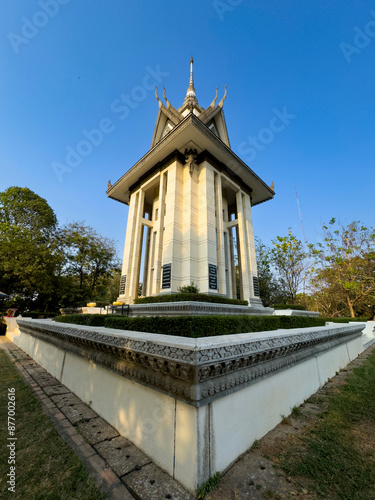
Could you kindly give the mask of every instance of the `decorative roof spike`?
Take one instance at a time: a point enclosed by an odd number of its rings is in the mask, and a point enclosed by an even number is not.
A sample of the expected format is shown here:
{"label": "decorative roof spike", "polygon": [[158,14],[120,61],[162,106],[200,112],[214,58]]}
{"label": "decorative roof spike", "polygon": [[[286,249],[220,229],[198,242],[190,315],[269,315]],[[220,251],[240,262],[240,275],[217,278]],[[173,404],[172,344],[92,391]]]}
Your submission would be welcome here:
{"label": "decorative roof spike", "polygon": [[186,95],[185,100],[185,101],[189,101],[195,104],[198,104],[196,97],[196,94],[194,86],[193,77],[193,57],[191,57],[190,62],[190,75],[189,84]]}
{"label": "decorative roof spike", "polygon": [[158,89],[155,83],[155,96],[159,104],[159,108],[163,107],[162,106],[162,103],[159,97],[158,96]]}
{"label": "decorative roof spike", "polygon": [[225,89],[224,95],[223,97],[219,103],[218,105],[221,109],[223,106],[223,104],[227,96],[227,86],[226,84]]}
{"label": "decorative roof spike", "polygon": [[169,101],[166,96],[166,90],[164,86],[163,87],[163,96],[167,104],[167,108],[170,109],[171,105]]}
{"label": "decorative roof spike", "polygon": [[216,93],[215,97],[209,107],[210,108],[214,108],[215,106],[216,101],[218,97],[218,85],[216,89]]}

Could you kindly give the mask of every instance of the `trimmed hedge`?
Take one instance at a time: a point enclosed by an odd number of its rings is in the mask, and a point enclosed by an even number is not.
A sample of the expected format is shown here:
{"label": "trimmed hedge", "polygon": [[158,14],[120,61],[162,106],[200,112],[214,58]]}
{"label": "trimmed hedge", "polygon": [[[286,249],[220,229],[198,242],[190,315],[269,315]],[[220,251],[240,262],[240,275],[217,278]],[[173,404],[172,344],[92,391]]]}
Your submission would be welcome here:
{"label": "trimmed hedge", "polygon": [[85,325],[94,326],[105,326],[105,315],[95,314],[72,314],[68,315],[55,316],[55,320],[57,322]]}
{"label": "trimmed hedge", "polygon": [[372,320],[367,317],[354,317],[356,318],[348,317],[327,317],[326,316],[325,321],[330,322],[342,323],[353,322],[365,322],[370,321]]}
{"label": "trimmed hedge", "polygon": [[286,304],[278,304],[274,305],[271,305],[270,307],[278,310],[282,309],[286,309],[303,310],[303,311],[307,310],[307,307],[302,305]]}
{"label": "trimmed hedge", "polygon": [[280,328],[285,329],[324,326],[325,320],[320,318],[283,316],[251,316],[247,315],[235,316],[225,316],[221,315],[211,316],[141,317],[130,318],[122,316],[110,315],[69,315],[69,316],[57,316],[54,320],[69,323],[82,324],[94,326],[105,326],[110,328],[161,334],[195,338],[232,334],[275,330]]}
{"label": "trimmed hedge", "polygon": [[134,302],[135,304],[156,303],[168,302],[185,301],[195,301],[215,303],[219,303],[237,305],[243,305],[248,306],[248,302],[235,299],[228,299],[228,298],[211,295],[198,293],[178,293],[178,294],[144,297],[135,299]]}
{"label": "trimmed hedge", "polygon": [[22,314],[24,317],[28,317],[34,319],[40,319],[53,318],[56,316],[56,312],[54,313],[47,313],[36,311],[31,311],[29,312],[22,312]]}

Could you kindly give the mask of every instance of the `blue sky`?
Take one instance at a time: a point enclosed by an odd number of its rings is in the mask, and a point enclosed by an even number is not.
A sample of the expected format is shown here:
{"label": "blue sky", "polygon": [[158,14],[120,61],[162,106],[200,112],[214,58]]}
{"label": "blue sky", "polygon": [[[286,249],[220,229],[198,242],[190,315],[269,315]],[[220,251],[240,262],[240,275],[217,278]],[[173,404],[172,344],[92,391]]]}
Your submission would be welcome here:
{"label": "blue sky", "polygon": [[[307,240],[312,243],[321,237],[320,225],[335,216],[345,224],[355,220],[374,226],[375,106],[375,1],[265,1],[235,0],[178,2],[174,0],[137,2],[84,0],[3,0],[0,5],[0,191],[14,185],[30,188],[48,201],[62,224],[74,220],[84,220],[100,233],[117,241],[120,256],[123,250],[128,208],[106,197],[107,181],[114,182],[149,150],[158,109],[152,86],[156,80],[160,89],[165,84],[168,98],[175,107],[181,106],[188,84],[190,55],[194,57],[194,80],[200,106],[207,107],[212,100],[218,84],[220,99],[227,83],[228,93],[224,108],[232,149],[268,184],[275,183],[275,200],[253,207],[254,232],[267,244],[278,235],[286,235],[289,227],[302,240],[302,233],[295,193],[297,189]],[[66,157],[87,135],[95,144],[67,162]],[[272,131],[272,118],[280,113],[286,117],[284,126]],[[122,94],[130,96],[129,105],[118,106]],[[59,165],[57,176],[53,166]],[[99,134],[91,130],[102,128]]]}

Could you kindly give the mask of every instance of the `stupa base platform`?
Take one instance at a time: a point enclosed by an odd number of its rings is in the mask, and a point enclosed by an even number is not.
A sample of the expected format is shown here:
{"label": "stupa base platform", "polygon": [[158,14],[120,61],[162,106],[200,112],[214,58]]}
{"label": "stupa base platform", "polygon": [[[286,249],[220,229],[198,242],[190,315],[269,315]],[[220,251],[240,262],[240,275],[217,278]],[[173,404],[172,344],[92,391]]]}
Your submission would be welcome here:
{"label": "stupa base platform", "polygon": [[272,315],[274,310],[271,308],[263,307],[260,300],[254,303],[254,305],[247,306],[206,302],[188,301],[184,301],[138,304],[134,304],[127,307],[119,306],[113,306],[112,310],[114,314],[126,314],[130,317],[151,316],[189,316],[212,315]]}

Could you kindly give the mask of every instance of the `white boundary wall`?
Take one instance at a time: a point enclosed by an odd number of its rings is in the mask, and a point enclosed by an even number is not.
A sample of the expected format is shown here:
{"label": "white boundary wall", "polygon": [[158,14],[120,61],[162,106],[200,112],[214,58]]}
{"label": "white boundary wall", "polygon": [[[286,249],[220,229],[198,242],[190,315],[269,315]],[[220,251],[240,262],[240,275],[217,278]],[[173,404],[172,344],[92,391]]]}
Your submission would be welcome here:
{"label": "white boundary wall", "polygon": [[[255,382],[197,405],[185,401],[122,375],[92,360],[86,359],[84,352],[78,355],[28,333],[21,320],[19,346],[50,373],[65,385],[126,437],[147,454],[160,466],[185,487],[192,492],[218,470],[222,472],[257,440],[261,438],[281,421],[284,415],[289,415],[293,407],[299,405],[316,391],[339,370],[343,368],[363,350],[360,333],[339,344],[272,374],[262,375]],[[253,337],[255,342],[260,338],[259,334],[243,334],[239,335],[200,339],[183,339],[176,337],[168,337],[169,343],[189,348],[205,350],[209,346],[216,348],[232,338],[235,344],[241,336],[241,342]],[[143,340],[151,335],[134,332],[123,332],[124,335]],[[286,331],[263,332],[263,339],[272,335],[285,338]],[[104,329],[64,325],[81,331],[90,330],[102,333]],[[335,326],[335,330],[343,330],[348,326]],[[110,330],[120,337],[122,331]],[[161,337],[164,342],[167,336],[152,336]],[[319,327],[325,329],[334,327]]]}

